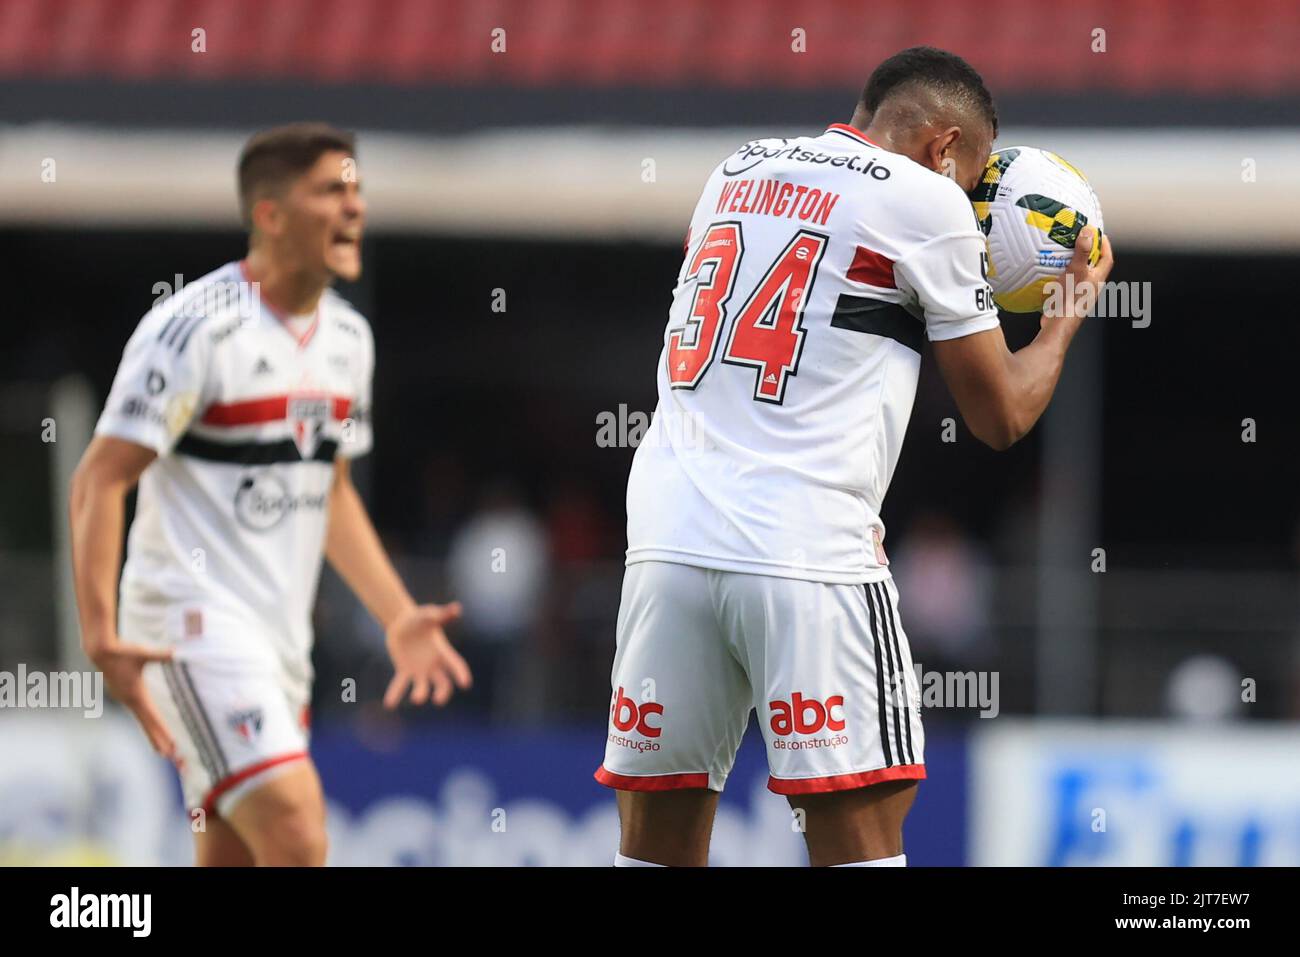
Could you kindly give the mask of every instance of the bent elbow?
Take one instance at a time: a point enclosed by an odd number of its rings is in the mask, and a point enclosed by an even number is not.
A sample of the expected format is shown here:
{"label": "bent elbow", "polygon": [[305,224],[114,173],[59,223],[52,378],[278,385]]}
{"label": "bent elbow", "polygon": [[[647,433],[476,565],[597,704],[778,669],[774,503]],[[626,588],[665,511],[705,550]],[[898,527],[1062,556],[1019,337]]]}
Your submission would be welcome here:
{"label": "bent elbow", "polygon": [[1006,451],[1027,434],[1029,428],[1014,415],[1006,414],[982,425],[978,430],[972,429],[976,437],[986,445],[995,451]]}
{"label": "bent elbow", "polygon": [[1007,451],[1018,439],[1019,437],[1008,431],[981,436],[981,441],[987,446],[993,450],[998,452]]}

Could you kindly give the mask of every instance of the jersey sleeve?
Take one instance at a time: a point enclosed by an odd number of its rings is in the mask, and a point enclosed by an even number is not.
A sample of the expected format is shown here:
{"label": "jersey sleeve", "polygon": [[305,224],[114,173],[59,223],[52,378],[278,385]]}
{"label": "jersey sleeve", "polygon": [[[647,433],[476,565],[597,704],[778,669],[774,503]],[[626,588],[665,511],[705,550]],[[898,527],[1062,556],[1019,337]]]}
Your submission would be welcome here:
{"label": "jersey sleeve", "polygon": [[895,275],[901,288],[914,298],[923,314],[928,340],[939,341],[963,337],[997,327],[999,319],[986,278],[986,245],[970,203],[955,183],[945,179],[946,185],[931,212],[927,225],[930,236],[895,264]]}
{"label": "jersey sleeve", "polygon": [[338,454],[345,458],[354,459],[369,453],[373,446],[373,434],[371,410],[372,402],[374,359],[373,339],[368,324],[364,324],[363,361],[359,363],[347,420],[344,424]]}
{"label": "jersey sleeve", "polygon": [[105,406],[95,428],[95,434],[116,437],[153,449],[160,457],[169,453],[203,404],[208,381],[209,339],[199,329],[204,317],[177,312],[170,315],[151,310],[142,320],[126,346]]}

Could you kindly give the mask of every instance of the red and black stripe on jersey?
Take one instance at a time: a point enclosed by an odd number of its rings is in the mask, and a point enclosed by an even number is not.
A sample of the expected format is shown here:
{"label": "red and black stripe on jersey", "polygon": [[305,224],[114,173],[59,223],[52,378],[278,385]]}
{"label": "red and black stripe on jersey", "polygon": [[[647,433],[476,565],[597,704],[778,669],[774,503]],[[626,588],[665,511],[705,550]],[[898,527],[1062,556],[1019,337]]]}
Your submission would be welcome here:
{"label": "red and black stripe on jersey", "polygon": [[[199,435],[192,430],[181,437],[174,448],[177,453],[209,461],[246,466],[314,462],[331,463],[336,459],[339,443],[335,438],[320,438],[310,456],[304,456],[293,438],[223,440]],[[207,407],[199,421],[202,426],[234,428],[284,421],[288,421],[291,399],[300,397],[285,394],[227,403],[214,403]],[[341,422],[349,417],[352,402],[348,397],[305,395],[300,398],[314,398],[330,401],[330,420]]]}

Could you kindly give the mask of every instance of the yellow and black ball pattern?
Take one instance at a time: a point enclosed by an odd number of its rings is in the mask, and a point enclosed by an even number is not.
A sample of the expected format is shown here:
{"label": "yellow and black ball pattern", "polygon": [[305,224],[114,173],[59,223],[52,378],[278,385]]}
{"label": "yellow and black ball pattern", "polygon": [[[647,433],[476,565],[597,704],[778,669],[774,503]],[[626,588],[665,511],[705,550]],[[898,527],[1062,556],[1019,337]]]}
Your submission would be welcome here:
{"label": "yellow and black ball pattern", "polygon": [[[980,181],[970,195],[979,225],[986,237],[990,259],[989,280],[997,306],[1010,313],[1040,312],[1046,296],[1046,285],[1065,271],[1082,228],[1089,225],[1102,229],[1101,205],[1083,173],[1054,152],[1030,147],[1012,147],[992,153]],[[1100,242],[1090,251],[1093,264],[1100,255]]]}

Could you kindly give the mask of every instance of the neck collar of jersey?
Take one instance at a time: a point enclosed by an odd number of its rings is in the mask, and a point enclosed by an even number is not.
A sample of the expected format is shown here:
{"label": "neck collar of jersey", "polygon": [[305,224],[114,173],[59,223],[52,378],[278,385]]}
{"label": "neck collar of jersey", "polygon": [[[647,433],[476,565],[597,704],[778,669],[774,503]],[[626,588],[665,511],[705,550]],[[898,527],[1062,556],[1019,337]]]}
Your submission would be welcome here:
{"label": "neck collar of jersey", "polygon": [[[312,338],[319,323],[320,307],[318,302],[316,310],[311,315],[312,321],[303,332],[301,336],[294,332],[288,319],[301,319],[303,316],[291,316],[286,312],[278,308],[263,297],[259,295],[259,304],[276,319],[281,328],[297,342],[300,348],[306,346]],[[241,274],[245,282],[253,282],[248,269],[247,259],[243,259],[239,263]]]}
{"label": "neck collar of jersey", "polygon": [[827,132],[839,132],[849,136],[863,143],[880,148],[878,144],[869,139],[866,135],[856,128],[844,123],[832,123],[827,128]]}

